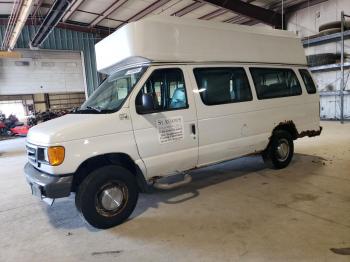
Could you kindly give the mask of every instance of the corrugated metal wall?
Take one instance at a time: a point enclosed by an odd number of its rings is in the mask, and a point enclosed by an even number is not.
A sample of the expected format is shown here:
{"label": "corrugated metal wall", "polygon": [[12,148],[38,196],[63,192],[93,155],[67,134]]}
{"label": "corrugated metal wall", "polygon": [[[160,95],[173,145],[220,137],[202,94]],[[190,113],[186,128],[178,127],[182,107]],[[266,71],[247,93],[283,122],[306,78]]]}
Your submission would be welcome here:
{"label": "corrugated metal wall", "polygon": [[[41,47],[41,49],[69,50],[83,51],[85,70],[86,80],[87,84],[88,94],[92,94],[92,91],[96,89],[99,83],[99,74],[97,73],[96,66],[95,54],[94,45],[98,40],[94,34],[74,31],[63,29],[58,28],[54,28],[53,30]],[[34,34],[38,30],[38,26],[25,26],[22,31],[19,37],[15,48],[29,48],[29,43]],[[4,34],[6,29],[6,25],[0,25],[0,43],[2,43]]]}

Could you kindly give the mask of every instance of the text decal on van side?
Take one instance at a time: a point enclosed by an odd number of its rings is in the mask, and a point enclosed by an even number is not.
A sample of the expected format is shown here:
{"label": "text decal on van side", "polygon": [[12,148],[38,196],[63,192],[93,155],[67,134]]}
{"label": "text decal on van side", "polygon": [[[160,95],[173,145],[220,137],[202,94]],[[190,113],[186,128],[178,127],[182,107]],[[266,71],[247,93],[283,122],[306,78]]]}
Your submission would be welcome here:
{"label": "text decal on van side", "polygon": [[156,123],[158,131],[159,140],[160,144],[168,143],[177,141],[185,139],[184,138],[184,131],[183,118],[180,116],[175,117],[158,119],[157,118]]}

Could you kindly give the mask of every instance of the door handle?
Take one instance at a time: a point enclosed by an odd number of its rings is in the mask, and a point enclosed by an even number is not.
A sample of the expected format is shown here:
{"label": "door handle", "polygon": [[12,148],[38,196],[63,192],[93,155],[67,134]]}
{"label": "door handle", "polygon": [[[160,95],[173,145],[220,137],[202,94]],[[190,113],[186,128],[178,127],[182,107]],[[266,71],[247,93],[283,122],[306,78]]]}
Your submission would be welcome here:
{"label": "door handle", "polygon": [[196,128],[195,124],[191,124],[191,129],[192,135],[196,135]]}

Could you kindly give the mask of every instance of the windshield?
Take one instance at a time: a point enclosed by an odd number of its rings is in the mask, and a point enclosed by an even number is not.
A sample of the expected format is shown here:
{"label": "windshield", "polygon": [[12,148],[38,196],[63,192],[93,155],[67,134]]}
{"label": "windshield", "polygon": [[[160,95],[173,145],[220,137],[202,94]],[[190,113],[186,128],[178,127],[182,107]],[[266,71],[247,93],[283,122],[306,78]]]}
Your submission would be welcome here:
{"label": "windshield", "polygon": [[104,113],[113,112],[119,109],[122,104],[133,88],[147,68],[145,67],[138,67],[134,68],[131,68],[119,71],[113,74],[106,79],[93,93],[88,99],[75,113],[79,113],[83,112],[88,113],[94,112],[95,113]]}

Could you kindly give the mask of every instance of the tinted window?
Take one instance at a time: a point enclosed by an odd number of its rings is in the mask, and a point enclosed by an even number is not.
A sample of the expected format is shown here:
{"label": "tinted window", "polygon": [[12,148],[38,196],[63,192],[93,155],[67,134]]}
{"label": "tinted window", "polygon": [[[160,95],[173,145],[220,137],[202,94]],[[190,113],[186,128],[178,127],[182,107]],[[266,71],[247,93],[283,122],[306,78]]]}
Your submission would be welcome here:
{"label": "tinted window", "polygon": [[264,99],[282,97],[292,96],[299,95],[302,93],[300,84],[293,70],[289,69],[265,68],[251,68],[250,70],[252,75],[256,90],[258,98],[260,99]]}
{"label": "tinted window", "polygon": [[142,94],[148,94],[154,97],[155,103],[155,111],[164,111],[184,108],[188,108],[187,98],[186,93],[184,79],[182,71],[179,69],[159,69],[154,71],[141,89],[137,96],[136,101],[136,107],[141,105],[142,98]]}
{"label": "tinted window", "polygon": [[194,73],[201,98],[204,104],[209,105],[213,105],[246,101],[252,100],[252,96],[248,80],[244,68],[198,68],[194,69]]}
{"label": "tinted window", "polygon": [[313,94],[316,93],[316,87],[314,82],[308,70],[304,69],[300,69],[299,71],[301,75],[305,85],[306,89],[309,94]]}

